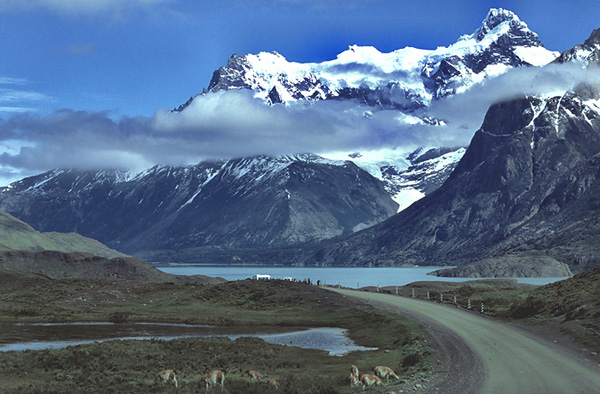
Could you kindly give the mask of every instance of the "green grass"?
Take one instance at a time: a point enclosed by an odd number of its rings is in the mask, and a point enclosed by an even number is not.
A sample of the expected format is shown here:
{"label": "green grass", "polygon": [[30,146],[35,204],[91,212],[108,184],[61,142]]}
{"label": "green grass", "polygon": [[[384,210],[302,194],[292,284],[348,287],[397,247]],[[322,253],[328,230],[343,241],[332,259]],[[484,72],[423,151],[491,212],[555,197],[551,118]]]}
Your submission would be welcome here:
{"label": "green grass", "polygon": [[109,248],[97,241],[80,235],[75,233],[70,233],[66,234],[53,232],[49,233],[40,233],[27,224],[19,220],[7,213],[0,211],[0,250],[14,250],[31,251],[52,250],[64,252],[84,252],[109,258],[126,256],[125,255]]}
{"label": "green grass", "polygon": [[[323,393],[346,392],[345,382],[350,359],[346,357],[331,357],[320,351],[273,345],[254,338],[241,338],[235,341],[217,338],[189,339],[169,341],[116,341],[72,347],[67,349],[30,352],[14,352],[4,355],[0,369],[3,393],[48,393],[71,392],[102,393],[116,392],[139,393],[199,393],[199,379],[204,372],[217,368],[226,371],[225,388],[229,393],[258,393],[271,392],[264,382],[251,384],[245,372],[250,369],[258,370],[281,382],[283,393]],[[166,367],[176,369],[181,387],[177,390],[169,384],[156,384],[153,379],[156,373]]]}
{"label": "green grass", "polygon": [[[443,303],[454,304],[454,295],[457,299],[457,307],[467,308],[469,298],[474,313],[480,313],[482,302],[485,314],[509,321],[523,323],[533,326],[544,326],[550,329],[567,334],[586,347],[600,354],[600,280],[600,267],[580,273],[571,278],[542,286],[536,286],[516,283],[516,280],[506,279],[480,280],[464,282],[418,282],[399,288],[399,293],[404,296],[411,296],[413,287],[418,298],[425,299],[429,289],[430,302],[440,302],[440,294],[444,295]],[[388,287],[381,290],[395,295],[395,287]]]}
{"label": "green grass", "polygon": [[[514,303],[519,302],[527,297],[537,286],[519,284],[513,279],[490,279],[488,280],[476,280],[464,282],[447,282],[427,281],[410,284],[399,288],[399,294],[410,297],[414,288],[416,298],[426,299],[428,290],[431,302],[442,302],[448,304],[454,304],[454,297],[456,297],[456,305],[463,308],[468,308],[468,300],[471,300],[471,308],[479,311],[483,302],[486,314],[497,316],[506,316]],[[395,287],[386,287],[381,290],[391,294],[395,294]],[[440,299],[443,294],[443,301]]]}

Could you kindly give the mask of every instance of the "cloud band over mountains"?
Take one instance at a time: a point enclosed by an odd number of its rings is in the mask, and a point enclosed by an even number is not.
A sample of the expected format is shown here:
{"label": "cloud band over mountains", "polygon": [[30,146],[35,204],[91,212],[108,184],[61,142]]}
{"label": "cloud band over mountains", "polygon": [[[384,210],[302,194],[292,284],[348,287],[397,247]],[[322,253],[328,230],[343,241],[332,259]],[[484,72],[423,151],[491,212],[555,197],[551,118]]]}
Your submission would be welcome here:
{"label": "cloud band over mountains", "polygon": [[[519,68],[472,87],[466,92],[435,101],[431,107],[408,116],[394,110],[377,110],[351,101],[337,100],[292,103],[288,105],[267,106],[248,90],[219,92],[197,97],[188,108],[179,113],[160,110],[151,117],[125,117],[115,120],[106,112],[91,112],[62,109],[45,116],[28,113],[19,113],[0,120],[0,145],[12,147],[0,155],[0,172],[6,172],[4,178],[29,175],[56,168],[98,169],[102,168],[141,169],[156,164],[184,165],[206,160],[249,156],[261,154],[274,155],[310,152],[320,154],[338,151],[356,151],[398,147],[416,147],[424,145],[447,146],[466,146],[481,123],[489,105],[523,95],[559,95],[581,83],[600,85],[598,69],[583,69],[577,64],[547,66],[543,68]],[[436,126],[418,121],[423,116],[443,120],[445,124]]]}

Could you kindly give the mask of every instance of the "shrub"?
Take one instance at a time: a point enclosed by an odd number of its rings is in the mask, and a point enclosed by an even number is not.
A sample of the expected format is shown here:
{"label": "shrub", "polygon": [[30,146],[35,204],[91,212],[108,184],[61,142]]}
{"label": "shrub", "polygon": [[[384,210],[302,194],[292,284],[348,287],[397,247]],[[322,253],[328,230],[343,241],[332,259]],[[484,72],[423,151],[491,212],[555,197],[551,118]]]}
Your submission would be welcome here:
{"label": "shrub", "polygon": [[523,301],[519,303],[515,304],[510,308],[509,315],[514,318],[518,319],[532,317],[538,314],[542,310],[544,305],[543,301],[533,296],[529,296]]}
{"label": "shrub", "polygon": [[403,369],[407,369],[418,364],[421,360],[421,356],[420,355],[415,353],[416,354],[411,354],[407,356],[403,359],[401,364]]}

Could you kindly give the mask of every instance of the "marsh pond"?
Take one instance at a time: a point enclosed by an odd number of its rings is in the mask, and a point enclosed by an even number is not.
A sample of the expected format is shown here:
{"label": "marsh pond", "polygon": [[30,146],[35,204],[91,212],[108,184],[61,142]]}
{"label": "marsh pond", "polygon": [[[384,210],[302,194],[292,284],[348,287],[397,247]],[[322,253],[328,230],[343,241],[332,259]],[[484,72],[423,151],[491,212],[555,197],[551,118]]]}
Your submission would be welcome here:
{"label": "marsh pond", "polygon": [[221,327],[201,325],[158,323],[58,323],[4,324],[0,325],[0,351],[12,351],[57,349],[69,346],[112,340],[124,340],[128,339],[149,340],[153,339],[170,340],[181,338],[206,337],[224,337],[234,340],[241,337],[258,337],[270,343],[304,348],[325,350],[331,355],[342,355],[352,351],[374,349],[355,345],[347,336],[347,330],[334,327],[316,328],[260,326],[244,327]]}

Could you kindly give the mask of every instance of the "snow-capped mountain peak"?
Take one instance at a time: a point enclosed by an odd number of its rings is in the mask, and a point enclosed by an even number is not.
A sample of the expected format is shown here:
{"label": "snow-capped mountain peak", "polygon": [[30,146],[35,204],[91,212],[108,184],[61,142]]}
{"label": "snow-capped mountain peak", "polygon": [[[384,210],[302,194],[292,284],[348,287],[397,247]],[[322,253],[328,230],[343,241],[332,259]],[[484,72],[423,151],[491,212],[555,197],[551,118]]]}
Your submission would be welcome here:
{"label": "snow-capped mountain peak", "polygon": [[319,63],[304,63],[290,62],[281,54],[274,52],[264,52],[239,56],[234,54],[229,60],[227,66],[215,71],[208,88],[209,92],[246,88],[253,90],[256,96],[271,104],[301,100],[343,99],[348,98],[357,99],[368,105],[406,110],[428,106],[433,100],[463,91],[487,78],[501,74],[511,68],[526,65],[538,66],[549,63],[557,57],[558,53],[546,50],[535,33],[511,11],[500,9],[491,9],[479,28],[471,34],[462,36],[452,45],[431,50],[426,50],[407,47],[384,54],[372,46],[352,45],[332,60]]}
{"label": "snow-capped mountain peak", "polygon": [[518,16],[511,11],[500,8],[491,8],[481,26],[477,29],[473,35],[478,41],[484,40],[490,33],[497,34],[504,30],[505,31],[512,28],[529,31],[528,26],[518,18]]}

